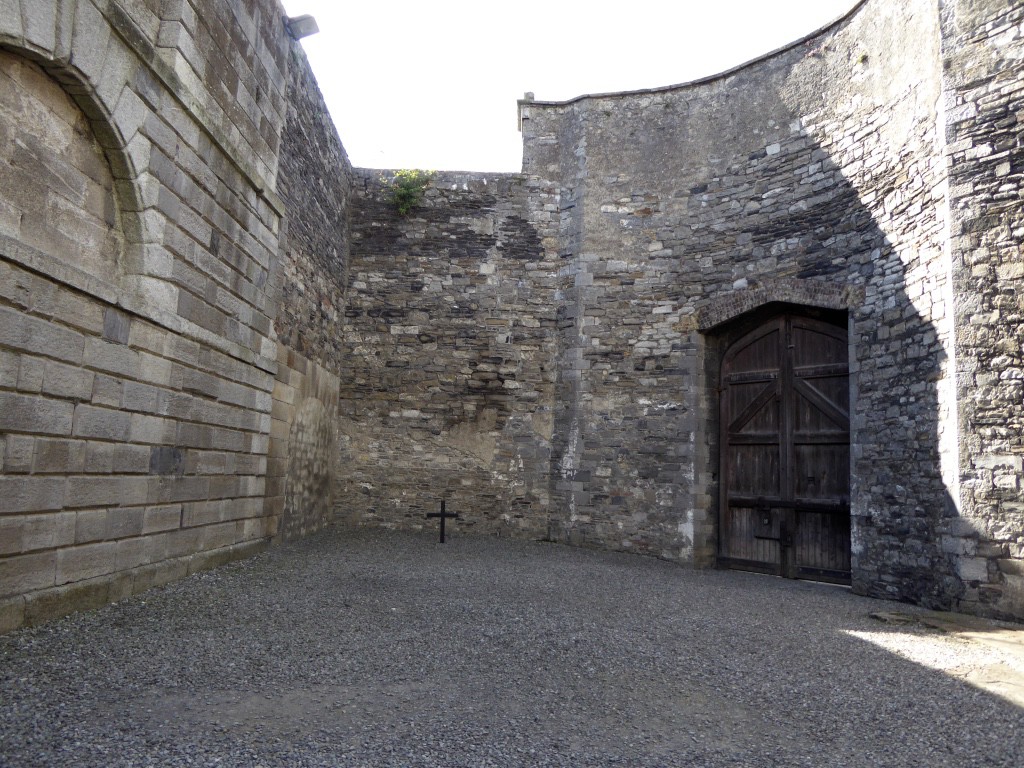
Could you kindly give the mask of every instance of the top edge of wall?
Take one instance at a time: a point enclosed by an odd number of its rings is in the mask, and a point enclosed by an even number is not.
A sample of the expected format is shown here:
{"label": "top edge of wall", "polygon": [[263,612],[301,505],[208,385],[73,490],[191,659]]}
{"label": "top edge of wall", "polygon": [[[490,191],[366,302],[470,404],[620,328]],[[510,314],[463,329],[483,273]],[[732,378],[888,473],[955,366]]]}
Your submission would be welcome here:
{"label": "top edge of wall", "polygon": [[725,79],[743,70],[773,58],[843,25],[872,0],[860,0],[852,8],[824,25],[793,41],[721,72],[693,80],[680,83],[643,89],[592,93],[584,94],[565,100],[539,100],[521,99],[517,101],[519,106],[567,106],[590,99],[611,98],[663,93],[694,87]]}

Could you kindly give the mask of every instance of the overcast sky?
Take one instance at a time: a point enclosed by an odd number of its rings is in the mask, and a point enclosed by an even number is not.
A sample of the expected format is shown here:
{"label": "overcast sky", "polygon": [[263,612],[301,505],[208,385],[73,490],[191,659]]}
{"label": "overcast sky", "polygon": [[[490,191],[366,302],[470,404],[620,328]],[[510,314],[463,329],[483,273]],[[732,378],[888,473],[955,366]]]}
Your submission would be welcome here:
{"label": "overcast sky", "polygon": [[800,38],[849,11],[858,0],[692,0],[615,2],[564,0],[390,0],[386,2],[343,2],[339,0],[282,0],[289,15],[313,14],[321,31],[302,42],[353,165],[376,168],[423,168],[437,170],[518,171],[522,162],[516,100],[531,90],[538,100],[565,100],[583,94],[655,87],[679,83],[715,74]]}

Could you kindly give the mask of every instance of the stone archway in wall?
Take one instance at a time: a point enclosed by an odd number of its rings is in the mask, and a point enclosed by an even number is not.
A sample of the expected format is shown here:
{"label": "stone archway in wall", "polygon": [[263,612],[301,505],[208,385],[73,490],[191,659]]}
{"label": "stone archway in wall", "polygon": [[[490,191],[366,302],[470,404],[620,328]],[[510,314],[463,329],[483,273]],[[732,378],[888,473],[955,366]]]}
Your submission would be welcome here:
{"label": "stone archway in wall", "polygon": [[17,51],[0,48],[0,189],[0,233],[6,254],[83,289],[112,299],[123,246],[118,195],[108,156],[95,134],[96,125],[55,78],[39,64]]}
{"label": "stone archway in wall", "polygon": [[[845,309],[778,302],[760,303],[749,309],[735,296],[731,302],[735,315],[717,306],[709,316],[729,319],[705,331],[705,372],[708,382],[707,463],[712,480],[707,497],[714,507],[707,512],[713,523],[717,566],[792,577],[849,583],[851,570],[850,461],[852,391],[849,376],[850,351],[847,314]],[[828,303],[841,305],[845,298],[838,293]]]}

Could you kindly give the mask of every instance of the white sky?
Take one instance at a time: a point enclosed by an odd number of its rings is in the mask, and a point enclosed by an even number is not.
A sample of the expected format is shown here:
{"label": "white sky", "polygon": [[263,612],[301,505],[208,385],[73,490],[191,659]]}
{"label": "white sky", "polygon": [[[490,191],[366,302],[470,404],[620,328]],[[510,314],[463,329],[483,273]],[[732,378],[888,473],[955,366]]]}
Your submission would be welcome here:
{"label": "white sky", "polygon": [[723,71],[793,41],[841,16],[859,0],[641,0],[610,2],[600,0],[282,0],[288,15],[313,14],[321,32],[301,41],[353,165],[374,168],[421,168],[437,170],[519,171],[521,164],[521,141],[517,126],[517,100],[530,90],[538,100],[565,100],[582,94],[646,88],[681,83]]}

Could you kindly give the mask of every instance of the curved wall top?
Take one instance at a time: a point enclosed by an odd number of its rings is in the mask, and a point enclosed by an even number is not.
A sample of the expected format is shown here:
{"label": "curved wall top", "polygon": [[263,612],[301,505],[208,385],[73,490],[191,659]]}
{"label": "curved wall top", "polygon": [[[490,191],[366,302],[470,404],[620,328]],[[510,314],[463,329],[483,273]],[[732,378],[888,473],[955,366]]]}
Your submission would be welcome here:
{"label": "curved wall top", "polygon": [[523,116],[522,108],[534,105],[541,106],[563,106],[589,99],[659,93],[697,86],[721,79],[764,61],[769,60],[786,51],[813,39],[828,33],[858,12],[870,0],[857,0],[851,8],[831,21],[789,43],[719,72],[689,81],[662,86],[621,91],[598,92],[579,95],[565,100],[538,100],[531,97],[519,100],[520,116]]}
{"label": "curved wall top", "polygon": [[[682,84],[635,91],[583,95],[563,102],[519,101],[524,139],[524,172],[544,176],[552,161],[553,137],[573,122],[593,127],[607,126],[608,135],[622,129],[625,149],[624,166],[647,159],[652,166],[660,165],[661,157],[650,155],[651,143],[670,145],[692,157],[742,151],[736,144],[771,146],[773,138],[786,138],[792,121],[811,115],[839,114],[865,101],[883,106],[892,104],[908,87],[920,91],[917,110],[934,112],[940,86],[938,17],[936,0],[912,0],[903,4],[878,0],[863,0],[837,21],[778,50],[717,75]],[[890,129],[897,142],[905,135],[906,122]],[[672,171],[686,170],[676,163]]]}

